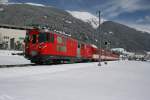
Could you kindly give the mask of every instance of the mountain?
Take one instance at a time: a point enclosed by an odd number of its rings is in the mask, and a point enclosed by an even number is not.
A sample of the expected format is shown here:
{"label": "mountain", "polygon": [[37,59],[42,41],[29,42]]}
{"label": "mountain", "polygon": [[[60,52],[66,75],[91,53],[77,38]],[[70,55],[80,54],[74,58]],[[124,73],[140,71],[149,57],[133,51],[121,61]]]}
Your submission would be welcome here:
{"label": "mountain", "polygon": [[110,21],[106,21],[101,24],[101,31],[99,34],[97,27],[94,23],[98,23],[97,17],[87,12],[79,12],[73,13],[73,11],[68,11],[60,10],[60,9],[49,6],[45,6],[37,4],[8,4],[6,5],[0,5],[0,24],[5,24],[21,26],[30,26],[34,24],[46,25],[50,26],[51,30],[63,31],[67,34],[71,35],[72,37],[84,42],[93,43],[97,45],[100,43],[96,42],[100,39],[99,38],[104,41],[102,43],[104,44],[105,41],[109,41],[111,42],[111,46],[112,48],[117,47],[122,47],[130,51],[138,51],[142,50],[143,51],[145,50],[150,51],[150,47],[149,43],[150,39],[150,34],[143,32],[138,31],[134,29],[121,24]]}
{"label": "mountain", "polygon": [[[52,30],[63,31],[67,32],[66,33],[66,34],[70,34],[73,35],[71,36],[80,40],[83,39],[87,42],[91,41],[92,40],[87,38],[90,37],[91,33],[95,32],[95,29],[89,24],[73,17],[72,15],[67,12],[53,7],[48,6],[35,6],[35,3],[34,6],[30,4],[9,4],[7,5],[0,5],[0,8],[4,10],[1,10],[0,13],[0,23],[3,24],[7,24],[21,26],[29,26],[35,24],[49,25],[50,26]],[[86,32],[86,36],[85,34]]]}
{"label": "mountain", "polygon": [[127,49],[128,51],[132,51],[136,52],[137,50],[137,52],[141,50],[145,50],[149,51],[150,49],[149,40],[150,42],[150,34],[146,32],[139,31],[137,30],[124,25],[110,21],[108,21],[104,23],[101,26],[101,27],[104,39],[105,40],[109,40],[113,46],[114,47],[121,47]]}

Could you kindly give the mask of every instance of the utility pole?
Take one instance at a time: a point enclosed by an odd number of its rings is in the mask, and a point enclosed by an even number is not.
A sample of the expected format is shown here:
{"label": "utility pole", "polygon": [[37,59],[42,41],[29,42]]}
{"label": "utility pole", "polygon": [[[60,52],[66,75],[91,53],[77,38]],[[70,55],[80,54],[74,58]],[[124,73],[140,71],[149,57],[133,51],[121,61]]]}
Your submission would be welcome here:
{"label": "utility pole", "polygon": [[109,56],[108,52],[107,54],[108,48],[109,42],[105,41],[104,45],[105,44],[104,54],[105,52],[105,60],[104,64],[107,64],[107,60],[106,62],[107,55]]}
{"label": "utility pole", "polygon": [[100,46],[99,53],[99,61],[98,66],[101,66],[101,59],[102,61],[101,57],[102,53],[101,47],[102,49],[102,39],[100,37],[100,30],[101,18],[101,11],[99,9],[98,13],[99,19],[99,25],[98,29],[99,37],[99,48]]}

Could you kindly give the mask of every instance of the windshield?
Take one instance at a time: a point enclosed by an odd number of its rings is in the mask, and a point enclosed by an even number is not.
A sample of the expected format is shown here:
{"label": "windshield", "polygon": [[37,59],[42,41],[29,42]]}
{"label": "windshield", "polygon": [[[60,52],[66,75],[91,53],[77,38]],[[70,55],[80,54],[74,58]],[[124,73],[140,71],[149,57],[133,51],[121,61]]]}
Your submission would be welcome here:
{"label": "windshield", "polygon": [[42,42],[47,42],[47,33],[40,33],[39,36],[39,40],[40,44]]}
{"label": "windshield", "polygon": [[32,43],[35,44],[36,42],[37,36],[38,35],[34,34],[32,36]]}

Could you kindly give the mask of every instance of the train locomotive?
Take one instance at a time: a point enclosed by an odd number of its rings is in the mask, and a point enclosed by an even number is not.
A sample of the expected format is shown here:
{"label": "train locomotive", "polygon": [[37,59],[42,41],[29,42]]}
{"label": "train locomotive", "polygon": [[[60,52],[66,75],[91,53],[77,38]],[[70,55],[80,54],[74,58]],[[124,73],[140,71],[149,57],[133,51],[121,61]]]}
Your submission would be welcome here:
{"label": "train locomotive", "polygon": [[63,63],[70,62],[68,63],[79,62],[94,61],[98,61],[99,57],[99,53],[101,52],[101,60],[118,60],[120,56],[109,51],[103,50],[105,49],[100,49],[95,46],[94,45],[85,43],[77,40],[65,35],[50,31],[46,31],[39,29],[34,28],[36,29],[31,29],[27,30],[25,41],[25,57],[28,58],[32,62],[38,64],[44,64],[59,63]]}

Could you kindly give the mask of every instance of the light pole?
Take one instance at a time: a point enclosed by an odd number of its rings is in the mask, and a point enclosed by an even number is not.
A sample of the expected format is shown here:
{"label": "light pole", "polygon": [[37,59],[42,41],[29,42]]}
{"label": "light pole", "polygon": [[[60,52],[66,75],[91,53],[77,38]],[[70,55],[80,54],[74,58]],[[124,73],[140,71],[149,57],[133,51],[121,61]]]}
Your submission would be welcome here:
{"label": "light pole", "polygon": [[98,66],[101,66],[101,58],[102,50],[100,50],[102,46],[102,39],[100,37],[100,29],[101,17],[101,11],[100,10],[96,13],[98,13],[99,19],[99,25],[98,29],[99,37],[99,48],[100,46],[99,53],[99,61]]}
{"label": "light pole", "polygon": [[105,52],[104,50],[105,56],[105,60],[104,64],[108,64],[107,63],[106,59],[108,55],[109,58],[109,55],[107,51],[108,51],[108,42],[103,43],[105,44]]}

